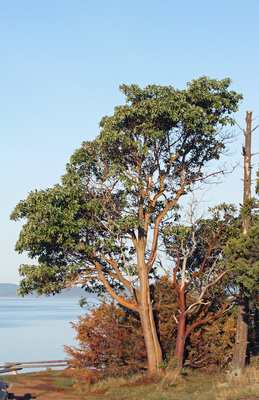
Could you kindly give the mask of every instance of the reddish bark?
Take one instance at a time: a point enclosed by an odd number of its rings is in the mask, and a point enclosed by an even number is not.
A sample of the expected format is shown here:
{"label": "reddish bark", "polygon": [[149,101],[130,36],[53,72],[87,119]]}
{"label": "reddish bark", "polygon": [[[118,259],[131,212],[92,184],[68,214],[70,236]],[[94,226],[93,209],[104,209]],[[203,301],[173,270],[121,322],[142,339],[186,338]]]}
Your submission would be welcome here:
{"label": "reddish bark", "polygon": [[[224,300],[225,295],[224,290],[223,278],[227,276],[228,270],[219,268],[216,274],[215,264],[218,256],[221,252],[222,245],[228,236],[224,228],[228,225],[228,217],[223,207],[225,214],[222,220],[217,219],[210,225],[205,224],[199,233],[205,242],[200,241],[201,249],[201,253],[198,253],[201,258],[199,265],[192,269],[192,264],[197,256],[195,253],[198,241],[195,237],[195,229],[189,233],[185,244],[183,238],[180,244],[167,242],[167,247],[175,259],[176,264],[173,276],[173,282],[179,298],[180,314],[179,318],[174,317],[178,324],[178,328],[176,344],[174,356],[178,358],[178,368],[181,368],[183,364],[185,341],[193,329],[209,321],[218,319],[227,312],[230,307],[230,303],[234,301],[237,296],[232,296]],[[197,319],[186,329],[187,316],[193,314],[202,309],[201,317]],[[191,289],[192,293],[192,299],[191,304],[186,303],[186,297]],[[210,310],[211,303],[219,303],[214,310]],[[215,285],[220,285],[216,291],[212,291]],[[193,292],[192,284],[196,289],[196,293]],[[213,270],[213,279],[209,278]],[[215,222],[217,222],[217,227],[215,230]]]}
{"label": "reddish bark", "polygon": [[183,314],[181,314],[181,315],[178,322],[178,327],[176,345],[174,355],[178,360],[178,368],[181,368],[183,364],[183,359],[185,344],[185,340],[186,320],[186,316]]}

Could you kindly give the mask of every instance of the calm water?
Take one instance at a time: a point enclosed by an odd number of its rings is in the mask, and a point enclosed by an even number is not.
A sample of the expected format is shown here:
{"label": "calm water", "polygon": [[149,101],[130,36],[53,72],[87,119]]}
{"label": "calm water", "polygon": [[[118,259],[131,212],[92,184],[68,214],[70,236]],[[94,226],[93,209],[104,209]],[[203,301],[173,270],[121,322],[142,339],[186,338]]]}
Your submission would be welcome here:
{"label": "calm water", "polygon": [[[76,334],[75,330],[71,327],[70,322],[77,322],[77,316],[85,314],[86,310],[82,309],[78,304],[79,298],[52,298],[0,298],[0,366],[7,362],[23,362],[27,361],[62,360],[67,356],[63,349],[63,345],[75,345],[76,342],[74,338]],[[29,369],[24,369],[23,372],[29,372]],[[89,301],[94,303],[94,300]]]}

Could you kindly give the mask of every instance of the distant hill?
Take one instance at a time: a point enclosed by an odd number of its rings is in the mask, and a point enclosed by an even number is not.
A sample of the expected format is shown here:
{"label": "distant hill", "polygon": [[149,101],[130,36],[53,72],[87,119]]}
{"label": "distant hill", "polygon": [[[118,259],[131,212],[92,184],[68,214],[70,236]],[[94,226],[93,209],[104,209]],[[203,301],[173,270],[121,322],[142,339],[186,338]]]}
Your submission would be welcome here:
{"label": "distant hill", "polygon": [[15,297],[18,289],[18,285],[14,284],[6,283],[0,283],[0,297]]}
{"label": "distant hill", "polygon": [[[81,296],[89,298],[97,297],[94,294],[90,294],[84,291],[82,288],[78,287],[74,287],[69,290],[64,290],[59,294],[55,295],[55,297],[70,298],[80,298]],[[19,287],[18,285],[9,283],[0,283],[0,297],[16,297],[17,295],[17,291]],[[34,294],[31,294],[27,296],[34,297],[38,297]]]}

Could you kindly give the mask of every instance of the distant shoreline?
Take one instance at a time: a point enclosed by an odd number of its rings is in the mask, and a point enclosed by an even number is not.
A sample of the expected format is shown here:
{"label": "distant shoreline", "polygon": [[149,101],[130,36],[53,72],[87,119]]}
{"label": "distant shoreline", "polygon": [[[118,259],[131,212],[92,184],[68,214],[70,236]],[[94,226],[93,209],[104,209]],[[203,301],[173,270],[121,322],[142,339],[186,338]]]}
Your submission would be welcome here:
{"label": "distant shoreline", "polygon": [[[80,299],[81,297],[92,298],[96,298],[98,297],[94,294],[88,293],[81,288],[79,287],[73,287],[72,289],[66,290],[61,291],[61,293],[54,295],[47,296],[43,295],[39,296],[35,294],[29,294],[24,297],[31,298],[41,298],[46,297],[55,298],[53,297],[60,298],[76,298]],[[17,291],[19,288],[19,286],[15,284],[7,283],[0,283],[0,298],[22,298],[21,296],[17,295]]]}

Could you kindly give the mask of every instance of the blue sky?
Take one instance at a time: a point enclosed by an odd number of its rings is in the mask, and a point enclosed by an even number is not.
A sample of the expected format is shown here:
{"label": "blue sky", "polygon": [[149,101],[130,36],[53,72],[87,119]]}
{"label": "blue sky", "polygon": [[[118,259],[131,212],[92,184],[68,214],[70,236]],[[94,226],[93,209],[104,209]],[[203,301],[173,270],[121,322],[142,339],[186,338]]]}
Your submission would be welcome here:
{"label": "blue sky", "polygon": [[[27,261],[25,255],[18,256],[14,251],[14,246],[19,234],[22,224],[9,221],[9,215],[19,200],[26,198],[30,191],[49,187],[58,182],[73,151],[80,146],[83,140],[92,140],[99,132],[99,122],[103,115],[111,115],[115,106],[123,103],[124,99],[118,88],[121,83],[137,84],[143,87],[149,84],[170,85],[183,90],[188,82],[203,75],[219,79],[230,77],[233,82],[231,89],[243,93],[244,99],[236,116],[239,125],[245,129],[245,111],[251,110],[255,119],[253,126],[259,124],[259,26],[258,22],[259,4],[257,0],[194,1],[156,0],[47,0],[43,1],[27,0],[0,0],[0,49],[1,53],[0,74],[1,194],[1,259],[0,282],[19,283],[18,266]],[[212,187],[208,195],[214,204],[224,201],[239,204],[242,200],[242,171],[241,166],[220,185]],[[236,126],[237,140],[232,146],[233,155],[227,159],[230,164],[242,161],[241,146],[244,141],[242,131]],[[259,152],[259,127],[252,139],[253,152]],[[259,155],[253,158],[254,170],[258,168]]]}

